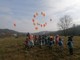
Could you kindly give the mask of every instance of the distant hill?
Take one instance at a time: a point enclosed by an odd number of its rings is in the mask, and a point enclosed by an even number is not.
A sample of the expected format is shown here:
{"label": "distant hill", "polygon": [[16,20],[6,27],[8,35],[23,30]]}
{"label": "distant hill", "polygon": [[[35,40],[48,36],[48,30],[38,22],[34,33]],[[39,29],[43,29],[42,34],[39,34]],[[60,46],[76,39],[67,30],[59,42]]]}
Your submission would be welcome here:
{"label": "distant hill", "polygon": [[[8,29],[0,29],[0,35],[8,35],[17,34],[22,35],[26,35],[26,33],[24,33],[12,30]],[[58,30],[60,31],[42,31],[37,33],[33,33],[31,34],[37,35],[41,35],[46,34],[47,35],[51,34],[55,35],[59,34],[60,35],[64,35],[62,30]],[[80,35],[80,25],[78,26],[67,29],[68,30],[67,34],[68,32],[68,35]]]}
{"label": "distant hill", "polygon": [[5,34],[10,33],[10,34],[19,33],[19,32],[13,30],[7,29],[0,29],[0,34],[4,34],[3,33]]}
{"label": "distant hill", "polygon": [[12,36],[12,35],[16,34],[20,35],[21,33],[13,30],[7,29],[0,29],[0,37]]}
{"label": "distant hill", "polygon": [[[69,31],[65,34],[70,35],[80,35],[80,25],[77,26],[73,27],[72,27],[66,30],[68,30]],[[59,34],[60,35],[64,35],[63,32],[63,30],[58,30],[60,31],[43,31],[36,33],[33,34],[37,35],[41,35],[45,34],[48,35],[52,34],[55,35]]]}

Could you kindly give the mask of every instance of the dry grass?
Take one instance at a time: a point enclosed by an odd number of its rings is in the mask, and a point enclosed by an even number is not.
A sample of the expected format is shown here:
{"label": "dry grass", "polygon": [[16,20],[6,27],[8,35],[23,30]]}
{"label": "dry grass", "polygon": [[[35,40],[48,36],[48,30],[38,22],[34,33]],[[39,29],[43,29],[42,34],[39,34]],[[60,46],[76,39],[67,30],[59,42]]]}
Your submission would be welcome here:
{"label": "dry grass", "polygon": [[75,38],[74,36],[74,55],[70,56],[72,55],[69,55],[66,43],[67,42],[67,38],[63,37],[64,39],[64,48],[62,52],[61,52],[59,47],[55,45],[54,45],[52,49],[50,49],[47,47],[43,46],[42,48],[36,47],[34,47],[29,50],[25,50],[24,47],[23,42],[25,39],[25,37],[13,38],[15,37],[4,38],[0,38],[0,60],[80,60],[80,36],[76,36]]}

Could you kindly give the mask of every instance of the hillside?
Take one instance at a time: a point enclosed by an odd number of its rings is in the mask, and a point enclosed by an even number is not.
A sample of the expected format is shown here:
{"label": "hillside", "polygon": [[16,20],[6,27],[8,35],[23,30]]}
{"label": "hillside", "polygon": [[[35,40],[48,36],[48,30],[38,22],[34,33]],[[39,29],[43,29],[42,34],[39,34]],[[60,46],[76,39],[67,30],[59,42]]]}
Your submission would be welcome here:
{"label": "hillside", "polygon": [[0,34],[3,33],[12,33],[10,34],[16,33],[20,33],[18,32],[13,30],[7,29],[0,29]]}
{"label": "hillside", "polygon": [[[72,27],[68,29],[67,30],[66,35],[76,35],[74,36],[79,35],[80,35],[80,25],[78,26]],[[46,35],[52,34],[55,35],[59,34],[60,35],[64,35],[63,31],[64,32],[63,30],[58,30],[60,31],[42,31],[34,34],[39,35],[47,34]]]}
{"label": "hillside", "polygon": [[17,33],[17,34],[21,32],[13,31],[15,30],[5,29],[0,29],[0,35],[3,34],[13,34]]}
{"label": "hillside", "polygon": [[[55,35],[59,34],[60,35],[64,35],[62,30],[58,30],[60,31],[43,31],[35,33],[33,33],[31,34],[37,35],[41,35],[46,34],[47,35],[51,34]],[[21,34],[25,35],[26,33],[14,31],[15,30],[5,29],[0,29],[0,35],[9,34]],[[68,31],[68,33],[67,31],[68,35],[80,35],[80,25],[72,28],[67,29]]]}
{"label": "hillside", "polygon": [[21,33],[13,30],[7,29],[0,29],[0,37],[4,37],[11,36],[14,34],[16,34],[20,35]]}

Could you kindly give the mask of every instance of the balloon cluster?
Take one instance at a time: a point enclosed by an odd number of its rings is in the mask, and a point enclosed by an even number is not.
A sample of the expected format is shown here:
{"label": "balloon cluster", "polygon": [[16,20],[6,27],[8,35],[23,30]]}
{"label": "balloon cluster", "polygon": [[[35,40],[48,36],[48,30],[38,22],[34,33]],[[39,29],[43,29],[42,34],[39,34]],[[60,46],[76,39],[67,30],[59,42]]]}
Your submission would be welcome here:
{"label": "balloon cluster", "polygon": [[[40,21],[36,18],[39,16],[39,13],[37,11],[33,16],[32,20],[34,27],[35,25],[35,30],[36,30],[40,29],[38,28],[39,26],[42,27],[46,27],[47,26],[47,22],[38,22]],[[40,15],[43,16],[43,18],[47,15],[43,12],[42,11]],[[45,21],[45,20],[44,19],[44,21]]]}

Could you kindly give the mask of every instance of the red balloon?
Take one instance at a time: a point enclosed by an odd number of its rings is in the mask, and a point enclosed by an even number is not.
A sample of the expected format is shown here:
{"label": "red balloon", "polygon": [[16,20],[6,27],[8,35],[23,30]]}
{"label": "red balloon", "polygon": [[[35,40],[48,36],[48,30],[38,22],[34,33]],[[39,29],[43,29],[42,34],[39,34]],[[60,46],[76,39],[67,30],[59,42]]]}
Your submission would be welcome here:
{"label": "red balloon", "polygon": [[32,23],[33,22],[36,20],[32,19]]}
{"label": "red balloon", "polygon": [[34,19],[36,16],[37,15],[34,15]]}
{"label": "red balloon", "polygon": [[38,13],[36,12],[37,17],[38,15]]}
{"label": "red balloon", "polygon": [[45,24],[42,25],[45,27]]}
{"label": "red balloon", "polygon": [[45,13],[42,15],[45,16]]}
{"label": "red balloon", "polygon": [[41,23],[41,28],[43,26]]}
{"label": "red balloon", "polygon": [[38,30],[38,27],[35,27],[35,30]]}
{"label": "red balloon", "polygon": [[15,26],[16,26],[15,22],[14,25]]}

